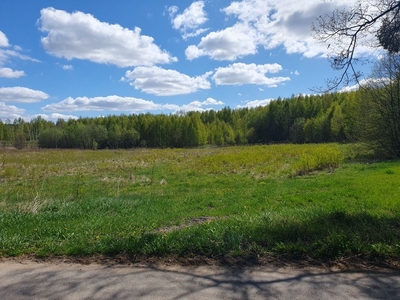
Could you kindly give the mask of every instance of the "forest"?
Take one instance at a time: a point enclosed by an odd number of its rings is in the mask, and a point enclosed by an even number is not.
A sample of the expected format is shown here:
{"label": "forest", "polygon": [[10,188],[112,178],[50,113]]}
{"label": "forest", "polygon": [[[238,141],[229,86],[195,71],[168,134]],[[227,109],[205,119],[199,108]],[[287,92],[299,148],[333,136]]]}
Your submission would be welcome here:
{"label": "forest", "polygon": [[283,99],[279,98],[270,102],[266,107],[232,109],[227,107],[217,111],[212,110],[165,115],[165,114],[112,115],[103,117],[71,119],[67,120],[60,119],[55,122],[45,120],[39,116],[28,122],[20,118],[13,121],[0,122],[0,140],[4,146],[13,145],[18,148],[22,148],[29,144],[37,145],[42,148],[59,148],[108,149],[143,147],[162,148],[172,148],[195,147],[206,145],[214,145],[218,146],[231,145],[282,143],[303,143],[344,142],[353,140],[356,131],[353,118],[355,106],[360,93],[355,92],[316,95],[301,95]]}

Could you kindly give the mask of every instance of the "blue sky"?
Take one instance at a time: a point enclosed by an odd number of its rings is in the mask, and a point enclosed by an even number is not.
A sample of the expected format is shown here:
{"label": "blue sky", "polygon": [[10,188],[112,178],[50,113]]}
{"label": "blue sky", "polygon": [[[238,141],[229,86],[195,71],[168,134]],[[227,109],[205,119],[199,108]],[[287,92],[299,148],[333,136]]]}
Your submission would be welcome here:
{"label": "blue sky", "polygon": [[[60,118],[94,117],[115,114],[163,113],[168,114],[180,111],[218,109],[228,106],[234,108],[267,104],[270,99],[300,94],[310,94],[313,87],[323,86],[326,79],[336,75],[331,69],[326,59],[327,45],[317,43],[311,36],[311,23],[319,16],[350,4],[351,1],[246,0],[242,1],[214,0],[195,1],[125,0],[111,1],[107,0],[54,0],[50,1],[2,0],[0,4],[0,117],[3,121],[21,117],[27,120],[40,116],[48,120],[56,120]],[[373,55],[371,49],[361,48],[358,55]]]}

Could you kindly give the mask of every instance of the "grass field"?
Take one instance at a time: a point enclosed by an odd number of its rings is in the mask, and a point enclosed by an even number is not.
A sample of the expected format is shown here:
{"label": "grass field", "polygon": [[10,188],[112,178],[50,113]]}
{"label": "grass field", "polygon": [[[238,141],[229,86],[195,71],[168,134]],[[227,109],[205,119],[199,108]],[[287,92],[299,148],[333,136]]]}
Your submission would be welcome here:
{"label": "grass field", "polygon": [[232,257],[251,258],[267,255],[295,258],[330,259],[360,257],[370,260],[399,260],[400,254],[400,161],[368,163],[355,161],[360,150],[355,145],[324,145],[282,145],[189,149],[139,149],[128,151],[80,151],[76,150],[0,151],[0,257],[30,254],[38,256],[69,255],[120,254],[155,256],[175,255],[181,257]]}

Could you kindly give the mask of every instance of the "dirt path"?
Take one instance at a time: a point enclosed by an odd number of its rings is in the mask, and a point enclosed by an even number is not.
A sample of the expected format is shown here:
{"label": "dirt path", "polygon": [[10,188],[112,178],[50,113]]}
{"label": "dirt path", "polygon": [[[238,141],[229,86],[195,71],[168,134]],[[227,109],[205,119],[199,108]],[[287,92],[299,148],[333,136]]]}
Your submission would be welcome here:
{"label": "dirt path", "polygon": [[64,262],[51,262],[17,261],[7,260],[0,263],[0,300],[14,299],[198,299],[355,299],[400,299],[400,271],[382,269],[358,271],[352,270],[342,271],[319,267],[307,267],[303,268],[258,266],[253,267],[194,266],[190,267],[178,266],[161,266],[153,267],[139,264],[131,265],[102,265],[94,263],[86,265]]}

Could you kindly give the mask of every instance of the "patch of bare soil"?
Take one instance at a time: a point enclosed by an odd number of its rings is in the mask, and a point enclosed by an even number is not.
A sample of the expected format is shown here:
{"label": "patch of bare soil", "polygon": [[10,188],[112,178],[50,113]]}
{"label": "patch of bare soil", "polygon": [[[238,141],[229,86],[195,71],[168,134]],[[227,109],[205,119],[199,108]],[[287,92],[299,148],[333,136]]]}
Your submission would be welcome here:
{"label": "patch of bare soil", "polygon": [[20,263],[29,262],[59,264],[80,264],[84,265],[95,264],[110,266],[124,265],[131,266],[220,266],[237,268],[246,267],[258,267],[262,266],[271,267],[283,267],[300,269],[313,268],[320,268],[334,270],[380,270],[384,269],[391,270],[400,270],[400,260],[376,260],[359,257],[350,257],[329,261],[319,260],[307,258],[300,258],[280,257],[269,255],[265,255],[252,258],[243,258],[230,256],[216,257],[206,257],[193,255],[189,257],[182,257],[171,255],[162,257],[138,255],[131,255],[123,253],[115,256],[100,255],[86,256],[63,256],[37,257],[33,255],[26,255],[15,257],[6,257],[0,258],[0,263],[5,262],[18,262]]}
{"label": "patch of bare soil", "polygon": [[190,220],[182,224],[178,225],[164,227],[158,228],[153,232],[158,233],[169,233],[173,231],[184,229],[184,228],[196,225],[200,225],[200,224],[213,221],[218,219],[222,219],[223,218],[211,217],[205,216],[207,217],[202,217],[190,219]]}

